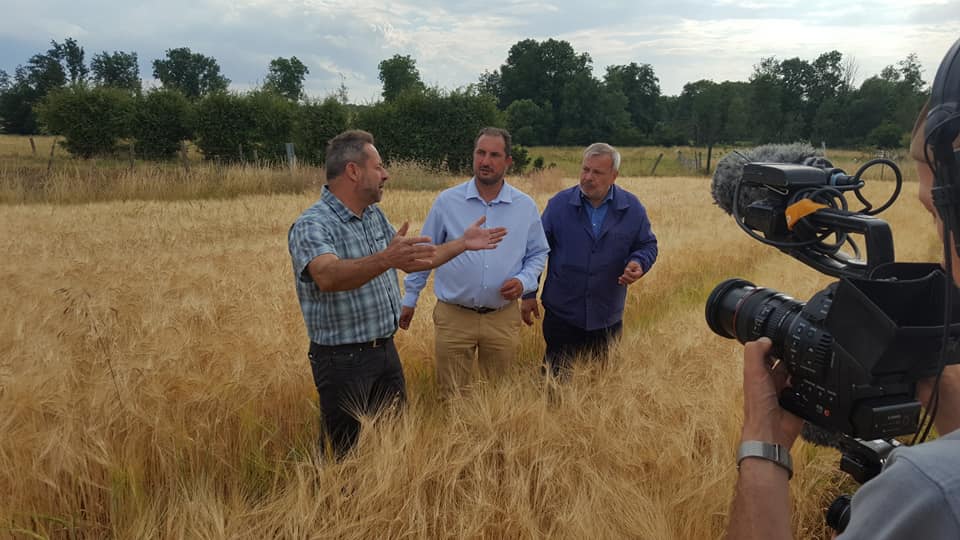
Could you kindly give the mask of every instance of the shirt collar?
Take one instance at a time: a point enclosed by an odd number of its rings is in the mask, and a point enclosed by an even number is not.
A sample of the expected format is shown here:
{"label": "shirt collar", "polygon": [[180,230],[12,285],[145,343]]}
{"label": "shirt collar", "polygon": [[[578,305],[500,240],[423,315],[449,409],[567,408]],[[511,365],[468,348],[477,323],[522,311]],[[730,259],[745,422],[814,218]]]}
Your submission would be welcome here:
{"label": "shirt collar", "polygon": [[322,189],[321,200],[324,201],[339,218],[343,222],[347,222],[354,218],[361,218],[344,205],[340,199],[329,190],[328,186],[324,185]]}
{"label": "shirt collar", "polygon": [[[613,201],[615,192],[616,185],[612,184],[609,189],[601,205],[605,204],[609,202]],[[590,205],[592,208],[592,204],[588,200],[586,196],[578,186],[576,191],[579,195],[579,200],[585,205]]]}
{"label": "shirt collar", "polygon": [[[495,197],[489,204],[498,203],[512,203],[512,187],[504,180],[503,184],[496,198]],[[466,184],[466,199],[476,198],[482,200],[476,186],[476,178],[474,177]]]}

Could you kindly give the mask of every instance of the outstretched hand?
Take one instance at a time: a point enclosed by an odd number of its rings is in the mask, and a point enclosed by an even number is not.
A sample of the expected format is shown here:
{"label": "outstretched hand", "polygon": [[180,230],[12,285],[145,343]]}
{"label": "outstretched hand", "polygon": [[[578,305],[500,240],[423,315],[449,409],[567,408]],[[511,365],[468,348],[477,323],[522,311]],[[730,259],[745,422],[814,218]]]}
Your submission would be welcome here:
{"label": "outstretched hand", "polygon": [[484,228],[482,226],[487,219],[484,215],[475,222],[466,229],[463,235],[466,250],[480,250],[495,249],[507,233],[506,227]]}
{"label": "outstretched hand", "polygon": [[409,227],[409,222],[404,222],[398,230],[388,246],[382,253],[389,267],[398,268],[408,273],[432,268],[432,260],[436,253],[436,247],[432,244],[429,236],[406,237]]}

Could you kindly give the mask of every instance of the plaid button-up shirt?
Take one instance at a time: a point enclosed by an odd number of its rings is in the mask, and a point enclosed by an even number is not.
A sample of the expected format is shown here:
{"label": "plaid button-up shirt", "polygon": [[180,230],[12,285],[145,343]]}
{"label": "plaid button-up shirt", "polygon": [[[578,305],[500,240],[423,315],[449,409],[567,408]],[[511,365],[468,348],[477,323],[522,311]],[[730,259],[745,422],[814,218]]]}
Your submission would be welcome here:
{"label": "plaid button-up shirt", "polygon": [[308,335],[313,342],[323,345],[337,345],[364,342],[393,335],[398,326],[401,300],[396,269],[388,270],[356,289],[336,292],[324,292],[319,289],[309,274],[308,265],[317,256],[332,253],[340,259],[355,259],[369,256],[386,248],[396,232],[378,206],[372,204],[358,217],[324,186],[320,200],[301,214],[288,231],[288,240],[297,292]]}

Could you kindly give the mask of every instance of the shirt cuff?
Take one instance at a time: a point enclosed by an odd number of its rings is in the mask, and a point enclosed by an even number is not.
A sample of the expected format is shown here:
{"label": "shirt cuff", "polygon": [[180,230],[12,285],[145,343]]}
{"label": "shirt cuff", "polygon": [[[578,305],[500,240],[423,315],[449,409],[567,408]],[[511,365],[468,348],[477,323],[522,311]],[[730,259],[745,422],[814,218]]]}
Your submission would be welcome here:
{"label": "shirt cuff", "polygon": [[419,292],[415,293],[416,292],[407,292],[404,297],[402,301],[402,307],[408,307],[415,308],[419,297]]}

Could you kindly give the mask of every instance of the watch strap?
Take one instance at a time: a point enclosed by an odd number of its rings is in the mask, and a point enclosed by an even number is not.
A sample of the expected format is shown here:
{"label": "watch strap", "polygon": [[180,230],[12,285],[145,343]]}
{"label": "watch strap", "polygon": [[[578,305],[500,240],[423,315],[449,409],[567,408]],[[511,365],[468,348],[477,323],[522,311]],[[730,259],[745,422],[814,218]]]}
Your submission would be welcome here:
{"label": "watch strap", "polygon": [[792,478],[793,471],[792,460],[788,450],[781,445],[767,442],[750,440],[751,441],[743,441],[738,448],[737,457],[737,467],[739,468],[742,461],[748,458],[758,458],[770,461],[784,468],[788,473],[788,479]]}

